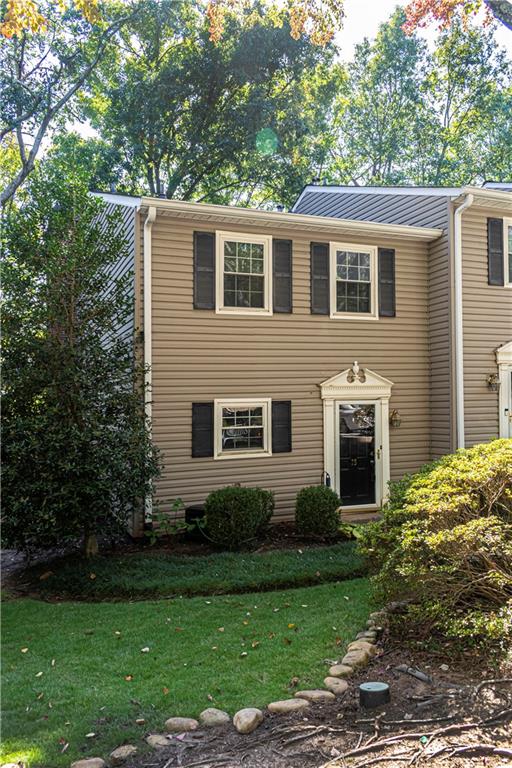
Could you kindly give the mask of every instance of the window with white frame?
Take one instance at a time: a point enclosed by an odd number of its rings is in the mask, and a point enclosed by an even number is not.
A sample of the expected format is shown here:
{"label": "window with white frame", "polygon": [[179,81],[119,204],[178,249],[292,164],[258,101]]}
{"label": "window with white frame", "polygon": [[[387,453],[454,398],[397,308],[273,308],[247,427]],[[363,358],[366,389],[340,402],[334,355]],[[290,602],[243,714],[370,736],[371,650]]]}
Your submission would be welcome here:
{"label": "window with white frame", "polygon": [[215,400],[215,458],[232,458],[248,457],[256,455],[271,455],[271,399],[258,400],[234,399],[232,400]]}
{"label": "window with white frame", "polygon": [[272,238],[267,236],[256,236],[235,233],[217,232],[216,253],[216,271],[217,275],[216,298],[216,311],[224,313],[253,314],[272,314],[271,289],[272,276],[270,259]]}
{"label": "window with white frame", "polygon": [[331,243],[330,250],[331,308],[331,317],[365,318],[376,319],[377,315],[377,247],[337,243]]}
{"label": "window with white frame", "polygon": [[512,219],[504,219],[504,251],[505,263],[504,268],[505,284],[512,287]]}

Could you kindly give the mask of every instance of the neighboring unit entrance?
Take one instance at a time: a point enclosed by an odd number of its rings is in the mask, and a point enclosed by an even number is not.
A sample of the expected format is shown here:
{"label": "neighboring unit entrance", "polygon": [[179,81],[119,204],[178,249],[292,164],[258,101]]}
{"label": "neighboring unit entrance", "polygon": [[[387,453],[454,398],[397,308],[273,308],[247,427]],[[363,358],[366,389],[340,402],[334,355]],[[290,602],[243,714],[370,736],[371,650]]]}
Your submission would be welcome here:
{"label": "neighboring unit entrance", "polygon": [[496,356],[498,366],[500,387],[499,388],[499,437],[512,438],[512,341],[497,349]]}
{"label": "neighboring unit entrance", "polygon": [[339,438],[339,492],[343,506],[372,505],[376,503],[375,440],[375,404],[339,403],[338,408]]}
{"label": "neighboring unit entrance", "polygon": [[343,509],[356,511],[378,509],[387,497],[390,472],[389,437],[389,400],[391,396],[392,382],[368,369],[363,369],[355,361],[353,366],[321,384],[324,419],[324,470],[326,479],[340,496]]}

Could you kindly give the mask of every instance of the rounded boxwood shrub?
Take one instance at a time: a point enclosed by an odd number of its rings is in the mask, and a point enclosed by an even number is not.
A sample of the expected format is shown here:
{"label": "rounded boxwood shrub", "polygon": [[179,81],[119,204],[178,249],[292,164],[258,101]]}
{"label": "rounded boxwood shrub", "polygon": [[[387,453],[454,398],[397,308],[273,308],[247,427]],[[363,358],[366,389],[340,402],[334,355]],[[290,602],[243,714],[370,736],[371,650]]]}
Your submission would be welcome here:
{"label": "rounded boxwood shrub", "polygon": [[302,536],[325,537],[334,537],[338,532],[340,521],[339,508],[341,503],[337,494],[330,488],[324,485],[305,487],[297,494],[295,510],[295,520],[297,532]]}
{"label": "rounded boxwood shrub", "polygon": [[375,575],[374,582],[379,600],[406,600],[409,606],[403,620],[413,623],[415,630],[426,635],[433,631],[458,640],[504,648],[512,637],[512,440],[502,439],[456,452],[437,461],[397,485],[392,484],[389,502],[383,510],[381,520],[365,527],[360,545]]}
{"label": "rounded boxwood shrub", "polygon": [[215,544],[232,549],[237,549],[255,539],[271,519],[274,509],[274,497],[272,492],[263,489],[231,486],[216,490],[210,493],[205,502],[206,534]]}

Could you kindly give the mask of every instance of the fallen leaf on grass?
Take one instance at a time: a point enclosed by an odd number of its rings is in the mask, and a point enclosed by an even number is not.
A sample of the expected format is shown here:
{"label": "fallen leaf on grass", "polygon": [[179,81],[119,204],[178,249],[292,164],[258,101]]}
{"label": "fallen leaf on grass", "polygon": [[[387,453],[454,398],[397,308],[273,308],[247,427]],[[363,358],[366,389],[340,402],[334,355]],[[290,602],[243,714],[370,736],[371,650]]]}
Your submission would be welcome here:
{"label": "fallen leaf on grass", "polygon": [[288,629],[294,629],[296,628],[296,624],[292,623],[289,623],[288,625]]}
{"label": "fallen leaf on grass", "polygon": [[20,649],[23,654],[27,653],[29,649],[28,647],[24,647]]}
{"label": "fallen leaf on grass", "polygon": [[170,691],[170,689],[166,687],[162,687],[164,688],[162,690],[164,695],[168,695]]}
{"label": "fallen leaf on grass", "polygon": [[40,678],[43,674],[43,671],[41,671],[35,674],[36,678]]}
{"label": "fallen leaf on grass", "polygon": [[91,580],[95,580],[96,579],[96,575],[95,573],[91,573],[90,572],[89,577]]}
{"label": "fallen leaf on grass", "polygon": [[149,653],[150,649],[149,647],[144,647],[141,649],[141,653]]}
{"label": "fallen leaf on grass", "polygon": [[336,637],[335,640],[335,644],[336,646],[340,646],[342,643],[343,642],[341,637]]}
{"label": "fallen leaf on grass", "polygon": [[253,641],[251,644],[251,646],[253,649],[258,647],[260,644],[260,642],[258,641]]}
{"label": "fallen leaf on grass", "polygon": [[144,718],[139,718],[135,720],[136,725],[144,725],[146,721],[145,720]]}
{"label": "fallen leaf on grass", "polygon": [[207,699],[211,702],[215,701],[214,700],[214,697],[210,694],[207,694]]}
{"label": "fallen leaf on grass", "polygon": [[292,640],[289,638],[284,636],[283,641],[285,645],[290,645],[292,644]]}
{"label": "fallen leaf on grass", "polygon": [[225,630],[225,628],[223,627],[219,627],[217,628],[219,632],[224,632]]}
{"label": "fallen leaf on grass", "polygon": [[176,627],[175,630],[176,632],[180,632],[184,631],[182,627]]}
{"label": "fallen leaf on grass", "polygon": [[56,661],[57,660],[53,659],[51,661],[51,666],[54,667],[55,667],[56,663]]}
{"label": "fallen leaf on grass", "polygon": [[245,652],[241,652],[240,655],[240,657],[246,657],[248,655],[247,652],[243,651]]}
{"label": "fallen leaf on grass", "polygon": [[133,675],[129,674],[124,677],[125,681],[131,682],[133,679]]}
{"label": "fallen leaf on grass", "polygon": [[38,694],[36,698],[38,699],[36,700],[41,700],[44,696],[44,692],[42,692]]}

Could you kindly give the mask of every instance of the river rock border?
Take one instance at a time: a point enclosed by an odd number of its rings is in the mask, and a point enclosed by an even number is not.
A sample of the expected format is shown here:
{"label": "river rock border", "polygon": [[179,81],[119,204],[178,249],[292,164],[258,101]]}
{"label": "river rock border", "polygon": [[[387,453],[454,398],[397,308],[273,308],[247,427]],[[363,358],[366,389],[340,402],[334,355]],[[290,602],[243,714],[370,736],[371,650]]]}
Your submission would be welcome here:
{"label": "river rock border", "polygon": [[[370,614],[366,624],[366,628],[358,633],[353,641],[349,643],[346,654],[339,662],[330,666],[328,675],[324,680],[324,689],[298,690],[292,698],[271,702],[267,706],[267,711],[273,714],[286,714],[305,711],[317,702],[326,703],[334,701],[336,697],[345,694],[349,687],[347,680],[355,670],[365,667],[378,652],[376,645],[377,640],[388,623],[388,608]],[[145,739],[146,743],[154,749],[159,749],[168,746],[174,734],[197,730],[201,727],[210,728],[227,724],[231,719],[227,712],[211,707],[204,710],[199,716],[199,720],[183,717],[170,717],[165,723],[166,734],[150,734]],[[137,746],[129,744],[115,748],[107,761],[98,757],[81,759],[72,763],[70,768],[103,768],[120,765],[137,753]],[[264,716],[262,709],[248,706],[237,711],[232,719],[234,728],[241,734],[251,733],[263,722]],[[389,612],[393,611],[393,606],[389,605]]]}

